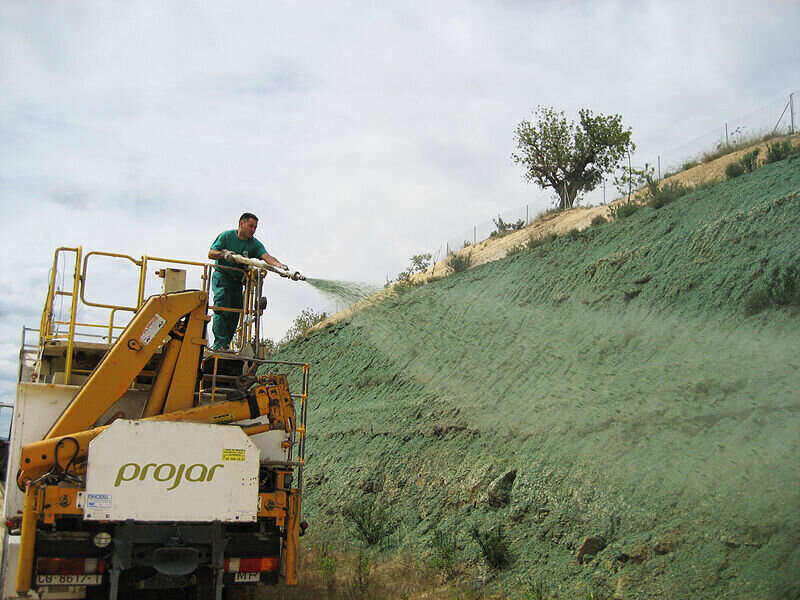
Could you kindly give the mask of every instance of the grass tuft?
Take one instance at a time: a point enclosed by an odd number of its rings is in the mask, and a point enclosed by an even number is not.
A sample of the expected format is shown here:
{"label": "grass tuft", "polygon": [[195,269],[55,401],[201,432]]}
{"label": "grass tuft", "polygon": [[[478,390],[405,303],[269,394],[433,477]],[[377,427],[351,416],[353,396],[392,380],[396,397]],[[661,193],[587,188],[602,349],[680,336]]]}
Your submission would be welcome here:
{"label": "grass tuft", "polygon": [[463,272],[469,269],[471,265],[471,256],[470,252],[452,254],[447,260],[447,266],[454,274]]}
{"label": "grass tuft", "polygon": [[649,207],[657,210],[679,198],[694,190],[691,186],[686,186],[678,182],[669,182],[663,185],[659,185],[658,182],[652,182],[649,185],[649,198],[647,203]]}
{"label": "grass tuft", "polygon": [[470,535],[480,548],[484,559],[488,566],[494,569],[501,570],[511,565],[513,560],[506,538],[502,523],[499,523],[496,528],[491,528],[484,530],[479,529],[475,524],[470,531]]}

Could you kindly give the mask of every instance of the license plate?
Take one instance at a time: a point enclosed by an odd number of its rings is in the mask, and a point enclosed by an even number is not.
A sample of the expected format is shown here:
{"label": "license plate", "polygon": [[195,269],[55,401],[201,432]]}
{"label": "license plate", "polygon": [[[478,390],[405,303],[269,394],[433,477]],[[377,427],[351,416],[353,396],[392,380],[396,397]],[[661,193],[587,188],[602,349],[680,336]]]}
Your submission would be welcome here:
{"label": "license plate", "polygon": [[53,586],[70,585],[101,585],[102,581],[102,575],[98,574],[38,574],[36,580],[37,585],[49,585]]}
{"label": "license plate", "polygon": [[241,573],[234,573],[234,583],[248,583],[259,582],[261,573],[257,572],[245,572]]}

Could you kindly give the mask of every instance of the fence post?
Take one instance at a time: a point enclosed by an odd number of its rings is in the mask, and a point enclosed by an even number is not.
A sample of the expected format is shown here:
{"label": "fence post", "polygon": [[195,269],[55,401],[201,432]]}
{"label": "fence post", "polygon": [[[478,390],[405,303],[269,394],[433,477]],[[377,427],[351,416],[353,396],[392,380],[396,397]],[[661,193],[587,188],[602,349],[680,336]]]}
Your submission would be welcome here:
{"label": "fence post", "polygon": [[526,204],[526,213],[525,224],[528,225],[530,221],[529,220],[529,205]]}
{"label": "fence post", "polygon": [[794,93],[790,93],[789,97],[790,111],[790,133],[794,135],[794,104],[793,99]]}
{"label": "fence post", "polygon": [[628,198],[627,202],[630,203],[631,199],[632,176],[631,157],[630,150],[628,151],[629,173],[629,183]]}
{"label": "fence post", "polygon": [[474,225],[473,232],[473,245],[477,244],[476,243],[476,235],[477,227],[478,226]]}
{"label": "fence post", "polygon": [[727,121],[725,124],[725,132],[726,142],[726,146],[729,146],[728,127]]}
{"label": "fence post", "polygon": [[661,178],[661,164],[660,155],[658,155],[658,179],[660,182]]}

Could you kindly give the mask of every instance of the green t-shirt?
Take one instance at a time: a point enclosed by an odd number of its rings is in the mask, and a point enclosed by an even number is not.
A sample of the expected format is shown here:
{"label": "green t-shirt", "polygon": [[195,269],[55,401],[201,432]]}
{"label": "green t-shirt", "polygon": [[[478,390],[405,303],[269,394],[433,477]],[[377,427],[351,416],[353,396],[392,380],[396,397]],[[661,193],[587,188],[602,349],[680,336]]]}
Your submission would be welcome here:
{"label": "green t-shirt", "polygon": [[[254,237],[247,240],[243,240],[238,237],[237,230],[230,230],[220,233],[209,249],[216,250],[228,250],[249,258],[259,258],[267,252],[262,243]],[[217,272],[222,273],[236,280],[241,280],[242,276],[240,272],[233,271],[225,269],[218,269]],[[218,259],[215,264],[233,267],[242,268],[242,266],[235,262]]]}

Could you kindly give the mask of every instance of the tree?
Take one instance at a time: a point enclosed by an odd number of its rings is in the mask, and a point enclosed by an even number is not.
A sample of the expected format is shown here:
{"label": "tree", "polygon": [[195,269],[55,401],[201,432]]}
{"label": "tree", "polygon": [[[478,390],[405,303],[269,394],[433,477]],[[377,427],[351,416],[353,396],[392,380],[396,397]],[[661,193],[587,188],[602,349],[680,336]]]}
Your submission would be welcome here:
{"label": "tree", "polygon": [[558,209],[571,208],[580,194],[593,190],[602,180],[605,174],[614,172],[627,153],[634,150],[635,146],[631,139],[631,130],[624,128],[620,115],[607,116],[601,114],[595,115],[588,109],[579,110],[579,122],[568,122],[563,111],[558,112],[552,107],[538,106],[535,112],[535,122],[521,121],[515,131],[517,152],[511,155],[514,162],[523,166],[525,180],[535,182],[543,188],[553,188],[558,196]]}

